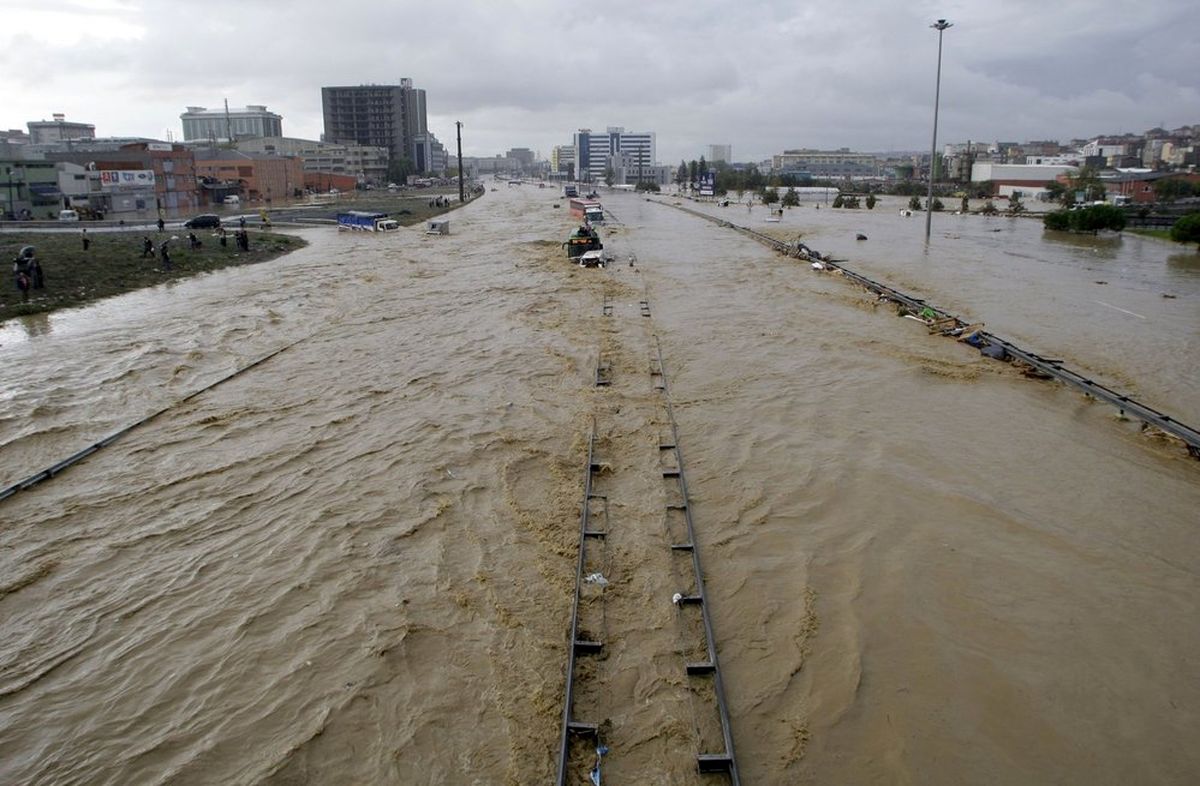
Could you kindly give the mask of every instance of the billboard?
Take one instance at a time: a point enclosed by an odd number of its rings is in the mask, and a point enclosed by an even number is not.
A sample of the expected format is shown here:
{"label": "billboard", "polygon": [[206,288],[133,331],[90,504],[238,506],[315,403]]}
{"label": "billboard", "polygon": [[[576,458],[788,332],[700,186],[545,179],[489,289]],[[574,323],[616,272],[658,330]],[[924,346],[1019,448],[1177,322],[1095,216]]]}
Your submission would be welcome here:
{"label": "billboard", "polygon": [[701,196],[713,196],[715,192],[715,173],[710,171],[700,174],[699,192]]}
{"label": "billboard", "polygon": [[101,189],[107,191],[141,189],[153,189],[156,183],[154,170],[100,170],[100,177]]}

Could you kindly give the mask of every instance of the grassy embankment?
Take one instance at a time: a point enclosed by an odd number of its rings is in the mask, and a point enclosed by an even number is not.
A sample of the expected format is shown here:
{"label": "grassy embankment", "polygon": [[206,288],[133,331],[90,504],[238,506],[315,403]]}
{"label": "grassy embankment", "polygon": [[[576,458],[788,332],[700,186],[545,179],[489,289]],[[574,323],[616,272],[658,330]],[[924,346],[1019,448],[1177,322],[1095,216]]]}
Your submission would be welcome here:
{"label": "grassy embankment", "polygon": [[[457,190],[428,190],[406,191],[395,195],[384,191],[365,191],[342,195],[336,200],[311,208],[312,216],[332,220],[336,219],[337,212],[351,210],[385,212],[403,226],[412,226],[461,206],[458,200]],[[450,199],[450,204],[442,207],[430,206],[429,202],[440,196]],[[469,191],[466,195],[468,203],[482,194],[472,195]]]}
{"label": "grassy embankment", "polygon": [[[0,322],[22,315],[46,312],[77,306],[134,290],[231,266],[257,263],[273,259],[305,245],[303,240],[289,235],[250,231],[250,252],[237,250],[232,230],[228,235],[228,246],[222,247],[210,229],[195,230],[204,247],[196,250],[188,249],[187,230],[177,229],[167,233],[136,231],[91,233],[90,249],[83,251],[80,233],[17,233],[0,235],[0,261],[3,265],[3,287],[0,291]],[[13,281],[12,264],[20,249],[27,245],[33,245],[45,276],[45,289],[29,291],[29,302],[25,303]],[[168,245],[173,269],[163,271],[157,245],[167,236],[179,238]],[[142,238],[148,236],[156,244],[153,258],[142,258]]]}
{"label": "grassy embankment", "polygon": [[1157,238],[1169,242],[1172,240],[1170,236],[1170,230],[1166,229],[1132,228],[1126,228],[1124,231],[1140,235]]}

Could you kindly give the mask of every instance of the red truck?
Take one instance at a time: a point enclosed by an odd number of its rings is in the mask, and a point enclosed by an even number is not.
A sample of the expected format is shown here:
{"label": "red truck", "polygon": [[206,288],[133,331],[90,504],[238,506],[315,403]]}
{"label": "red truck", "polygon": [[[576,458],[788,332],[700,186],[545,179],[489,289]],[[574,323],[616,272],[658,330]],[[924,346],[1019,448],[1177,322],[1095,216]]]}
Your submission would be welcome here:
{"label": "red truck", "polygon": [[580,198],[574,198],[569,200],[569,208],[572,216],[586,221],[589,223],[602,223],[604,219],[604,215],[602,205],[598,201]]}

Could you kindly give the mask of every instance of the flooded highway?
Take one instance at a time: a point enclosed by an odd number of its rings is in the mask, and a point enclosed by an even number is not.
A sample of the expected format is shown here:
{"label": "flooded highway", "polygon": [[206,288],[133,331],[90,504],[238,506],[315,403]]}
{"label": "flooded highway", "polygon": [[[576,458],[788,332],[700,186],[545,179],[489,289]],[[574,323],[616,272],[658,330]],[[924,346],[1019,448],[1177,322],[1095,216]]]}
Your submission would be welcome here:
{"label": "flooded highway", "polygon": [[[844,281],[783,258],[739,234],[630,194],[604,196],[619,222],[601,231],[617,262],[607,271],[569,267],[559,246],[573,225],[549,189],[502,187],[448,216],[452,234],[340,235],[328,228],[301,231],[310,246],[271,263],[223,271],[0,329],[0,484],[7,486],[160,409],[170,409],[57,478],[0,503],[0,783],[547,784],[556,765],[587,433],[595,419],[610,517],[605,656],[592,662],[579,711],[606,722],[605,783],[721,783],[695,772],[700,709],[686,694],[656,444],[664,427],[649,369],[659,343],[678,426],[743,783],[1190,783],[1200,769],[1199,577],[1200,464],[1069,389],[1036,381],[926,330]],[[921,221],[887,204],[872,213],[795,208],[770,229],[843,259],[850,268],[973,319],[1030,350],[1056,356],[1192,425],[1200,423],[1200,263],[1182,249],[1136,237],[1063,239],[1045,236],[1038,221],[937,215],[928,251]],[[762,229],[762,208],[704,208],[734,222]],[[183,404],[183,397],[281,348],[272,359]],[[598,353],[612,361],[612,386],[592,386]],[[572,783],[585,783],[589,761],[572,771]]]}

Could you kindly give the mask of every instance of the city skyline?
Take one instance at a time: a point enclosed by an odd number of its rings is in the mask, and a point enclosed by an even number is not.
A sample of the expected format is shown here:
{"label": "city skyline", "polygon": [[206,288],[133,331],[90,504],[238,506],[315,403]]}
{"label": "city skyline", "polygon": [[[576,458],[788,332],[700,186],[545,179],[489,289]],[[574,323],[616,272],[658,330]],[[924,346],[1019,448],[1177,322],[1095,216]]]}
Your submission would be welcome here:
{"label": "city skyline", "polygon": [[[463,121],[464,155],[490,156],[515,146],[530,147],[546,158],[580,128],[616,125],[656,132],[661,163],[696,158],[712,143],[731,143],[739,161],[759,161],[785,149],[922,150],[931,131],[936,34],[927,27],[937,17],[955,22],[945,37],[939,141],[1061,139],[1200,123],[1200,90],[1190,77],[1195,47],[1176,31],[1189,29],[1193,10],[1181,0],[1157,0],[1098,12],[1090,2],[1067,2],[1046,6],[1023,1],[979,9],[964,2],[905,5],[765,2],[650,5],[618,0],[580,16],[560,13],[569,6],[534,0],[515,9],[474,2],[415,11],[349,3],[331,18],[327,6],[306,0],[292,5],[286,18],[265,3],[214,0],[182,39],[167,4],[158,0],[76,0],[53,10],[24,9],[7,2],[0,69],[21,76],[10,84],[0,117],[0,128],[18,128],[61,112],[69,121],[95,124],[98,136],[182,137],[178,115],[188,106],[265,105],[281,115],[285,136],[318,139],[322,130],[321,86],[396,83],[405,75],[428,92],[429,129],[452,147],[455,120]],[[213,51],[236,51],[238,41],[253,47],[254,57],[211,58]],[[412,17],[420,17],[419,31],[396,47],[395,30],[413,31]]]}

